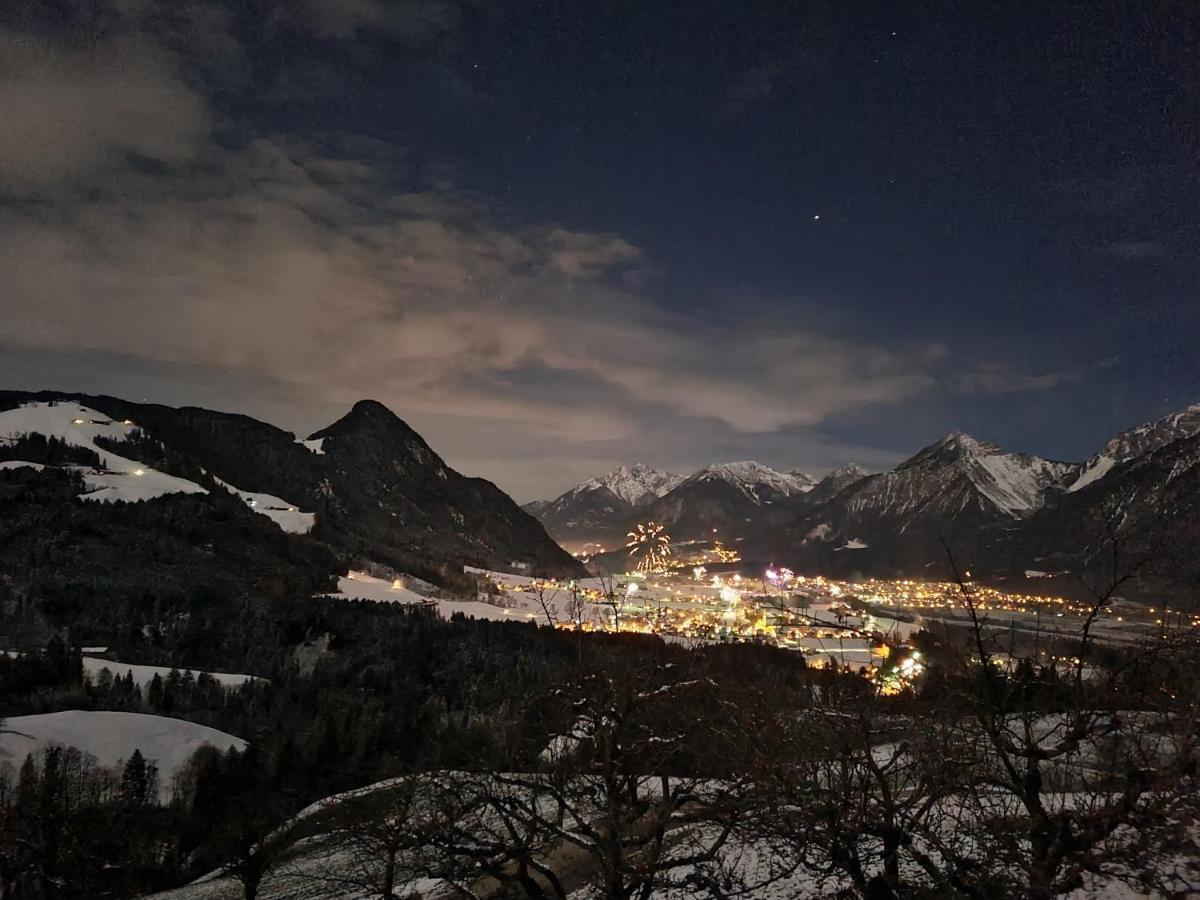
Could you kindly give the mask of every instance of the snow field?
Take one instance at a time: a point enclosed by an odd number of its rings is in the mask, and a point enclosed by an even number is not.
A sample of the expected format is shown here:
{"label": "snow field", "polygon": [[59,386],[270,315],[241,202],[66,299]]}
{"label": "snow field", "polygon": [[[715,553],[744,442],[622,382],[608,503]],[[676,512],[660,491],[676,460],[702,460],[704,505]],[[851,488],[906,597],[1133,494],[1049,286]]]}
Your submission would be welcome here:
{"label": "snow field", "polygon": [[0,734],[0,762],[19,767],[30,752],[37,757],[45,748],[53,746],[73,747],[96,758],[100,766],[118,770],[136,749],[158,767],[160,800],[169,800],[172,778],[201,746],[208,745],[222,751],[235,747],[240,750],[247,746],[244,740],[212,728],[180,719],[131,712],[69,710],[53,713],[10,717],[5,722],[5,733]]}

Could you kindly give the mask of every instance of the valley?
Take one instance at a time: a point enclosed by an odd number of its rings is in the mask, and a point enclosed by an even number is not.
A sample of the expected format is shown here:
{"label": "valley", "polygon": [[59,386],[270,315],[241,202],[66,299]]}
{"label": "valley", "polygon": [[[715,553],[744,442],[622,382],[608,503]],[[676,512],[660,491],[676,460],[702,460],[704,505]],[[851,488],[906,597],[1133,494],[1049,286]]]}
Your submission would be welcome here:
{"label": "valley", "polygon": [[[1133,430],[1087,464],[1053,463],[952,433],[885,474],[847,466],[819,479],[750,462],[709,465],[686,478],[631,465],[523,511],[493,485],[458,474],[389,410],[367,400],[307,439],[241,416],[78,395],[6,395],[0,423],[0,677],[6,699],[0,789],[18,816],[0,819],[0,869],[27,884],[40,870],[88,892],[155,894],[171,898],[372,896],[383,878],[425,897],[521,895],[558,900],[610,896],[653,882],[655,897],[734,889],[752,897],[819,897],[863,882],[835,848],[846,839],[881,866],[880,821],[896,821],[922,845],[901,853],[900,880],[932,885],[984,840],[1006,849],[970,877],[989,892],[1031,864],[1024,824],[1048,812],[1096,835],[1072,854],[1110,853],[1126,870],[1093,872],[1071,899],[1099,897],[1142,876],[1109,825],[1132,829],[1156,866],[1176,865],[1178,884],[1191,885],[1200,833],[1160,830],[1149,811],[1167,804],[1190,816],[1190,794],[1171,773],[1191,765],[1188,669],[1200,646],[1200,613],[1186,602],[1198,439],[1189,414]],[[616,886],[602,887],[616,863],[605,835],[615,827],[630,848]],[[1129,767],[1150,760],[1162,773],[1152,795]],[[828,816],[847,802],[863,803],[860,821]],[[1020,773],[1031,768],[1044,781],[1032,798]],[[541,525],[569,533],[569,555]]]}

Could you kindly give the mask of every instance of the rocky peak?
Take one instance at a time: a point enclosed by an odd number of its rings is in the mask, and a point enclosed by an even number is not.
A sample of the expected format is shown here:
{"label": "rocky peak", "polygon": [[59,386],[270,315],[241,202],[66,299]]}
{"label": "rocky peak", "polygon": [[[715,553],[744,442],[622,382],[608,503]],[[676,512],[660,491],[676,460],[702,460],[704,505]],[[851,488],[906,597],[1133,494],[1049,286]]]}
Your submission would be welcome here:
{"label": "rocky peak", "polygon": [[356,402],[348,413],[330,425],[310,435],[308,440],[314,440],[368,434],[384,439],[391,443],[409,443],[430,452],[428,446],[417,433],[385,405],[375,400],[365,399]]}
{"label": "rocky peak", "polygon": [[1078,477],[1072,484],[1069,491],[1077,491],[1102,478],[1117,465],[1149,453],[1177,440],[1200,433],[1200,404],[1193,404],[1187,408],[1157,420],[1136,426],[1121,432],[1110,439],[1102,450],[1087,461]]}

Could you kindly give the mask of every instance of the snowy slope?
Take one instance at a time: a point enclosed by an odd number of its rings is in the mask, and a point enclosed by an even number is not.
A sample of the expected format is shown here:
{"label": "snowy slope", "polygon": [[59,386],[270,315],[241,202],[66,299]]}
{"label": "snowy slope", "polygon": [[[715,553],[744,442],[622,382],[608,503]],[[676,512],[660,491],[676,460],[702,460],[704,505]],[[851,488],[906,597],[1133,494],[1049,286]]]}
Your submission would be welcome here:
{"label": "snowy slope", "polygon": [[283,531],[294,533],[308,533],[315,526],[315,514],[301,511],[295,506],[280,498],[269,494],[243,491],[217,478],[218,483],[240,496],[251,508],[275,522]]}
{"label": "snowy slope", "polygon": [[194,752],[205,744],[223,751],[231,747],[245,748],[245,741],[216,729],[179,719],[127,712],[70,710],[53,713],[11,717],[6,720],[4,734],[0,734],[0,761],[19,767],[28,753],[38,754],[44,748],[56,745],[74,747],[95,757],[100,766],[117,767],[130,757],[135,749],[158,766],[160,798],[169,799],[172,776],[183,767]]}
{"label": "snowy slope", "polygon": [[526,597],[518,594],[507,595],[512,606],[504,607],[478,601],[461,601],[426,597],[403,587],[399,587],[390,582],[355,571],[350,576],[339,579],[339,589],[336,597],[346,599],[362,599],[376,602],[409,604],[426,603],[434,604],[440,616],[448,619],[458,612],[469,618],[503,621],[526,621],[545,617],[533,596]]}
{"label": "snowy slope", "polygon": [[103,449],[94,442],[101,437],[119,441],[127,439],[139,429],[131,422],[117,422],[94,410],[72,403],[30,403],[15,409],[0,412],[0,439],[11,439],[32,433],[57,438],[69,444],[95,451],[100,458],[101,470],[81,469],[87,489],[82,496],[86,499],[105,502],[116,501],[134,502],[173,493],[206,493],[205,489],[193,482],[163,473]]}
{"label": "snowy slope", "polygon": [[0,462],[0,470],[23,468],[31,468],[39,471],[44,469],[44,465],[39,463],[19,460],[6,460]]}
{"label": "snowy slope", "polygon": [[[165,680],[172,671],[172,667],[131,664],[95,657],[83,656],[82,661],[84,675],[94,682],[102,670],[107,669],[116,677],[132,676],[134,684],[144,688],[151,683],[155,675]],[[225,687],[234,688],[239,687],[246,682],[260,680],[253,676],[244,674],[215,672],[206,672]],[[195,675],[201,674],[199,670],[192,670]],[[183,669],[175,667],[176,671],[182,673]]]}
{"label": "snowy slope", "polygon": [[1073,493],[1101,479],[1118,464],[1142,456],[1181,438],[1200,433],[1200,404],[1195,404],[1181,411],[1152,422],[1143,424],[1119,433],[1110,440],[1100,452],[1088,460],[1079,476],[1067,489]]}
{"label": "snowy slope", "polygon": [[[158,471],[147,465],[119,455],[96,444],[98,438],[120,441],[139,433],[140,429],[132,421],[115,421],[93,409],[74,403],[31,403],[0,413],[0,440],[13,439],[29,434],[38,434],[59,439],[69,444],[94,451],[99,456],[101,468],[79,467],[87,489],[81,496],[88,500],[105,502],[118,501],[136,502],[174,493],[207,493],[206,489],[194,482]],[[312,529],[315,519],[313,514],[299,511],[295,505],[272,495],[243,491],[216,478],[219,483],[240,496],[250,507],[272,519],[285,531],[304,534]],[[25,465],[41,468],[38,464],[9,460],[1,465],[7,469]]]}

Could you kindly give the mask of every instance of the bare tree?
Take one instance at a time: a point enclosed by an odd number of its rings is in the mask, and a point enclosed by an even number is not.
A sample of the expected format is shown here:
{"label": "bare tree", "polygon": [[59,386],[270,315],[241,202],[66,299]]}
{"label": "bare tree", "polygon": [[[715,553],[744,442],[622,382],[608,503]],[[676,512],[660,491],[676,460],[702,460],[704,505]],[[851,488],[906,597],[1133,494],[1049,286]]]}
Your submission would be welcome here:
{"label": "bare tree", "polygon": [[603,572],[597,576],[600,592],[600,602],[610,610],[610,623],[613,631],[620,631],[621,614],[624,608],[627,598],[627,594],[619,589],[616,574],[611,572]]}
{"label": "bare tree", "polygon": [[578,860],[576,868],[588,872],[603,896],[614,900],[644,899],[668,888],[734,882],[737,876],[725,866],[722,854],[739,823],[748,794],[747,746],[753,731],[739,720],[737,704],[725,702],[720,688],[702,675],[662,667],[648,672],[599,673],[564,690],[576,718],[543,755],[546,769],[531,776],[502,776],[504,785],[539,795],[540,801],[522,808],[530,824],[553,837],[557,854]]}
{"label": "bare tree", "polygon": [[557,582],[549,582],[543,579],[538,579],[531,582],[530,587],[546,620],[546,624],[552,627],[558,627],[561,617],[555,602],[560,592],[560,587]]}
{"label": "bare tree", "polygon": [[964,764],[946,750],[954,745],[952,721],[916,715],[912,699],[898,703],[882,696],[877,685],[854,674],[829,674],[814,688],[811,706],[786,714],[759,767],[756,788],[760,793],[761,835],[774,845],[774,853],[784,859],[781,867],[798,866],[829,895],[887,898],[910,896],[917,890],[931,890],[953,897],[965,850],[955,842],[955,807],[947,801],[957,792]]}
{"label": "bare tree", "polygon": [[1076,639],[1076,656],[1067,672],[1033,659],[1019,662],[1025,678],[1013,677],[996,664],[998,634],[957,565],[948,543],[944,542],[958,592],[969,619],[973,689],[959,698],[977,731],[970,784],[959,796],[970,808],[977,834],[986,838],[994,859],[1023,876],[1022,897],[1045,900],[1079,885],[1080,871],[1099,867],[1113,832],[1139,818],[1143,797],[1152,786],[1151,767],[1176,760],[1144,737],[1145,716],[1111,707],[1111,698],[1119,696],[1117,671],[1108,672],[1101,683],[1085,682],[1084,667],[1095,644],[1094,625],[1121,587],[1136,577],[1143,562],[1125,556],[1119,526],[1120,504],[1105,503],[1100,511],[1108,565],[1097,582],[1084,581],[1090,593]]}
{"label": "bare tree", "polygon": [[344,862],[324,868],[319,880],[345,887],[352,887],[381,900],[397,900],[410,894],[405,888],[437,867],[426,851],[432,835],[446,824],[437,815],[438,805],[430,800],[431,789],[436,784],[437,774],[405,776],[394,779],[384,788],[359,793],[339,801],[334,807],[330,842]]}

